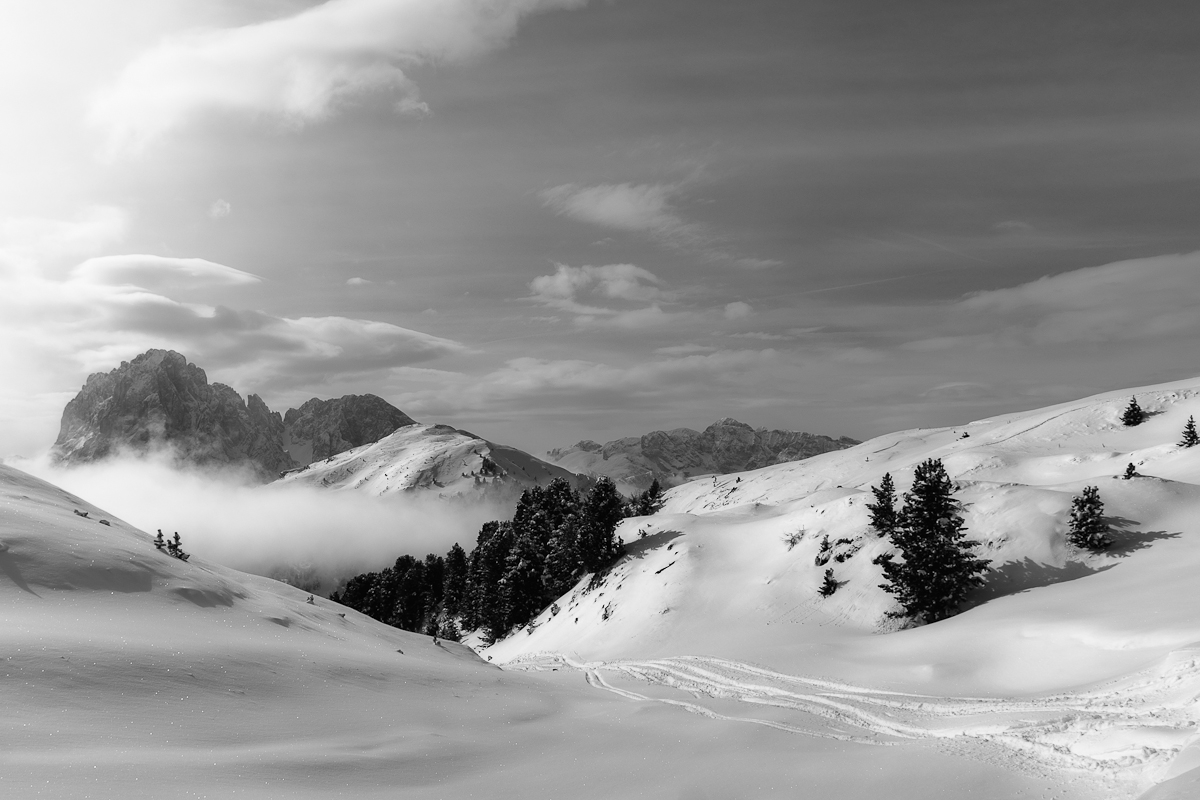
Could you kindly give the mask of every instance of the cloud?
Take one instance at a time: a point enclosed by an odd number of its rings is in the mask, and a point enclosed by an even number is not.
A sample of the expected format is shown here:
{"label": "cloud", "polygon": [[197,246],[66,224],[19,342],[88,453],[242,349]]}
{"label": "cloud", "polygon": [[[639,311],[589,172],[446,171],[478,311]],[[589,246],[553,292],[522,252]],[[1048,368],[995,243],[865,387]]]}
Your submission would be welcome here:
{"label": "cloud", "polygon": [[[523,407],[552,406],[558,410],[565,403],[579,402],[581,408],[593,408],[597,403],[611,407],[641,400],[662,401],[670,397],[694,397],[697,392],[708,392],[718,387],[741,389],[749,383],[756,383],[777,369],[780,356],[775,350],[726,350],[672,354],[627,366],[618,366],[581,359],[544,359],[524,357],[509,360],[500,368],[480,377],[473,377],[457,386],[432,390],[434,394],[440,393],[458,409],[491,409],[500,404]],[[423,407],[432,401],[428,395],[410,398]]]}
{"label": "cloud", "polygon": [[232,207],[230,203],[223,199],[217,199],[211,205],[208,212],[209,217],[215,220],[229,216],[232,211]]}
{"label": "cloud", "polygon": [[230,29],[206,30],[168,38],[127,65],[112,84],[93,97],[90,120],[107,134],[113,152],[138,149],[199,113],[213,110],[268,116],[297,127],[328,118],[349,101],[370,93],[386,94],[399,112],[418,113],[428,111],[406,69],[427,64],[463,64],[504,46],[513,37],[523,16],[551,9],[581,7],[587,0],[329,0],[289,16]]}
{"label": "cloud", "polygon": [[65,402],[59,394],[91,372],[106,371],[152,346],[176,349],[207,368],[215,377],[245,392],[278,393],[390,370],[466,351],[460,343],[384,322],[337,316],[290,317],[190,301],[189,292],[213,287],[228,291],[260,283],[259,276],[203,259],[137,255],[115,255],[87,259],[61,278],[43,264],[52,256],[78,248],[85,242],[111,238],[119,223],[106,228],[97,221],[118,219],[104,213],[75,222],[0,223],[9,238],[0,244],[4,291],[0,295],[0,373],[6,378],[0,388],[0,425],[21,430],[7,434],[8,446],[25,450],[53,439],[53,426]]}
{"label": "cloud", "polygon": [[545,306],[573,314],[576,324],[583,326],[600,324],[620,328],[643,328],[662,324],[670,320],[676,320],[690,312],[665,312],[659,304],[673,301],[676,295],[662,288],[662,281],[651,272],[632,264],[617,264],[574,267],[558,263],[554,274],[536,277],[529,285],[532,292],[531,299]]}
{"label": "cloud", "polygon": [[61,257],[88,254],[121,240],[127,231],[129,217],[122,209],[112,206],[95,206],[86,210],[73,221],[38,217],[15,217],[0,221],[0,262],[15,263],[33,259],[50,260]]}
{"label": "cloud", "polygon": [[[747,269],[760,269],[782,265],[781,261],[740,256],[727,248],[721,238],[704,225],[684,218],[673,205],[683,192],[685,183],[655,183],[639,184],[627,183],[583,186],[576,183],[566,183],[540,192],[544,204],[558,214],[580,221],[615,230],[646,233],[665,246],[695,253],[707,261],[725,262]],[[594,244],[607,244],[607,239]]]}
{"label": "cloud", "polygon": [[621,183],[586,187],[575,184],[565,184],[543,191],[541,195],[544,202],[557,213],[585,222],[626,231],[649,231],[668,232],[686,225],[670,207],[669,200],[679,189],[678,185]]}
{"label": "cloud", "polygon": [[198,258],[181,258],[150,255],[117,255],[88,259],[75,268],[71,274],[74,279],[82,283],[113,286],[132,285],[157,291],[208,286],[236,286],[260,283],[260,277],[241,270]]}
{"label": "cloud", "polygon": [[150,533],[161,528],[168,534],[179,531],[186,550],[197,556],[248,572],[305,584],[306,589],[326,594],[352,575],[389,566],[402,554],[445,553],[456,541],[469,551],[483,522],[512,511],[488,504],[454,504],[411,497],[372,497],[360,492],[331,492],[294,485],[254,486],[229,473],[212,473],[180,466],[168,451],[136,458],[125,457],[67,469],[50,467],[45,461],[19,462],[18,466],[99,505],[113,515]]}
{"label": "cloud", "polygon": [[1044,344],[1070,344],[1140,340],[1200,334],[1200,252],[1130,260],[1048,276],[1016,287],[974,293],[961,300],[954,309],[961,326],[969,330],[990,330],[1003,340]]}
{"label": "cloud", "polygon": [[372,284],[373,282],[367,279],[360,277],[352,277],[346,281],[346,284],[350,286],[363,286]]}
{"label": "cloud", "polygon": [[736,259],[734,263],[738,266],[747,269],[756,270],[780,266],[785,262],[778,260],[746,257]]}
{"label": "cloud", "polygon": [[724,309],[724,315],[726,320],[732,320],[743,319],[750,316],[753,312],[752,306],[742,301],[735,301],[727,304]]}
{"label": "cloud", "polygon": [[669,346],[657,348],[653,351],[655,355],[672,356],[679,356],[697,354],[702,354],[715,352],[717,348],[714,347],[688,343],[683,345]]}

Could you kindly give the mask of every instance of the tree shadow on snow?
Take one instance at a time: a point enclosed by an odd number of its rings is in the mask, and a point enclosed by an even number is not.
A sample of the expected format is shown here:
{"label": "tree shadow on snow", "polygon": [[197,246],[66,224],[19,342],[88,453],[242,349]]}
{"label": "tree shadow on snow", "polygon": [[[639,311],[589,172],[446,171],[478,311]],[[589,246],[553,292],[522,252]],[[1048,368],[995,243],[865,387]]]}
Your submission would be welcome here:
{"label": "tree shadow on snow", "polygon": [[1081,562],[1070,561],[1061,567],[1040,563],[1028,558],[1018,561],[1011,561],[990,569],[984,577],[984,584],[970,594],[968,600],[976,604],[986,602],[997,598],[1063,582],[1074,580],[1111,569],[1115,565],[1111,564],[1098,567],[1092,567]]}
{"label": "tree shadow on snow", "polygon": [[1108,555],[1122,558],[1127,557],[1135,552],[1148,548],[1156,541],[1179,538],[1181,532],[1153,531],[1143,531],[1133,528],[1140,523],[1134,520],[1114,516],[1103,518],[1109,527],[1113,544],[1104,552]]}
{"label": "tree shadow on snow", "polygon": [[15,562],[18,559],[5,547],[0,553],[0,572],[2,572],[18,587],[26,592],[40,597],[28,584],[24,579]]}
{"label": "tree shadow on snow", "polygon": [[646,553],[651,550],[657,549],[683,535],[681,531],[675,530],[662,530],[625,543],[626,555],[633,558],[644,558]]}

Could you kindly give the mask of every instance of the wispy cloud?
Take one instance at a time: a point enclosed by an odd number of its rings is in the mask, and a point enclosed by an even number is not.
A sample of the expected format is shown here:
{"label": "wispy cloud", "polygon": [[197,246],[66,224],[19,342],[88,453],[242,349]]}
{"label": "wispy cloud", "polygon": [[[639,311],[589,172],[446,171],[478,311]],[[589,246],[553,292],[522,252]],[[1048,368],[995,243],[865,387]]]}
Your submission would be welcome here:
{"label": "wispy cloud", "polygon": [[90,119],[108,135],[113,150],[137,149],[202,111],[216,110],[267,116],[291,125],[303,125],[327,118],[349,100],[371,93],[387,94],[397,111],[419,113],[428,110],[406,70],[422,64],[462,64],[507,44],[524,16],[549,9],[582,7],[584,0],[330,0],[286,17],[228,29],[202,31],[169,38],[128,64],[114,83],[95,96]]}
{"label": "wispy cloud", "polygon": [[582,326],[600,324],[612,327],[642,328],[660,325],[689,313],[685,311],[668,312],[663,310],[662,304],[674,301],[677,295],[662,288],[662,281],[651,272],[632,264],[588,265],[576,267],[558,263],[554,274],[536,277],[530,284],[531,299],[542,305],[574,315],[575,323]]}
{"label": "wispy cloud", "polygon": [[147,255],[112,255],[87,259],[63,276],[43,263],[84,243],[116,239],[119,215],[101,214],[108,228],[89,215],[75,222],[0,222],[9,239],[0,241],[0,267],[5,291],[0,294],[0,337],[7,343],[0,353],[0,372],[6,379],[0,394],[0,418],[28,417],[30,396],[47,406],[36,415],[50,417],[60,413],[63,399],[53,395],[90,372],[107,369],[153,346],[177,349],[244,391],[277,392],[402,367],[465,351],[460,343],[383,322],[339,316],[285,316],[194,301],[195,294],[216,288],[228,293],[263,281],[256,275],[208,260]]}
{"label": "wispy cloud", "polygon": [[707,261],[725,262],[746,269],[760,269],[782,265],[780,261],[742,256],[732,251],[721,237],[704,224],[686,219],[676,206],[685,189],[685,183],[626,183],[587,186],[571,182],[541,191],[542,202],[556,213],[580,221],[615,230],[647,234],[664,246],[694,253]]}
{"label": "wispy cloud", "polygon": [[967,296],[955,307],[963,324],[974,330],[982,325],[1004,339],[1042,344],[1090,343],[1123,340],[1143,340],[1200,333],[1200,253],[1137,259],[1063,273],[1010,288],[979,292]]}

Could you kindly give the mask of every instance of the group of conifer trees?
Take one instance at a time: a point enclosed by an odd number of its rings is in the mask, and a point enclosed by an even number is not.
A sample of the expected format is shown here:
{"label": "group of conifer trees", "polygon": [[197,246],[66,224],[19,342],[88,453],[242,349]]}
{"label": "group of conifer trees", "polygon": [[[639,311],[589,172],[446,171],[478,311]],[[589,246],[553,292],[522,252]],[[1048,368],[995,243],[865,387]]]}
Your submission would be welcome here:
{"label": "group of conifer trees", "polygon": [[969,592],[980,585],[989,562],[976,557],[973,552],[978,543],[966,538],[961,504],[953,497],[954,487],[940,459],[930,459],[916,466],[912,490],[904,495],[904,505],[897,510],[895,490],[890,474],[884,476],[879,487],[872,487],[875,502],[867,505],[872,527],[879,535],[890,539],[897,552],[879,555],[874,562],[881,566],[885,580],[881,587],[896,599],[902,609],[892,616],[904,616],[918,621],[933,622],[955,614]]}
{"label": "group of conifer trees", "polygon": [[522,492],[511,520],[485,522],[469,555],[456,543],[444,557],[430,554],[422,561],[405,554],[391,568],[356,576],[329,598],[396,627],[457,640],[460,630],[480,630],[492,642],[516,626],[527,623],[586,574],[599,574],[624,554],[623,542],[615,535],[616,525],[627,516],[652,513],[661,506],[661,490],[656,480],[648,490],[630,499],[623,497],[609,478],[602,478],[583,495],[564,479],[556,479],[544,488],[537,486]]}

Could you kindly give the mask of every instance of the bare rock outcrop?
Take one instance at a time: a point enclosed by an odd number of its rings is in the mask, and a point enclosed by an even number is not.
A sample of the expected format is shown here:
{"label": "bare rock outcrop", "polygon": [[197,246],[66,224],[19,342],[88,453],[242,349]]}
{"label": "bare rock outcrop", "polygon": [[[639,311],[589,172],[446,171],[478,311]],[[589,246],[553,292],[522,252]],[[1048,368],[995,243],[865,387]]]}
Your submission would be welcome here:
{"label": "bare rock outcrop", "polygon": [[730,418],[725,418],[709,426],[702,432],[687,428],[651,432],[639,437],[626,437],[600,445],[590,440],[584,440],[570,448],[551,451],[548,455],[552,462],[578,473],[609,476],[624,489],[644,489],[655,479],[668,486],[677,484],[697,475],[715,473],[724,474],[756,469],[775,464],[799,460],[830,451],[843,449],[859,443],[855,440],[800,432],[755,428]]}
{"label": "bare rock outcrop", "polygon": [[347,396],[334,400],[311,400],[281,416],[255,394],[245,400],[232,388],[220,383],[209,383],[205,371],[174,351],[154,349],[123,363],[111,372],[92,374],[76,397],[67,404],[52,455],[59,463],[76,464],[93,462],[125,452],[140,454],[159,448],[170,448],[179,461],[200,466],[230,466],[248,468],[262,480],[272,480],[283,472],[377,440],[415,421],[376,395]]}

